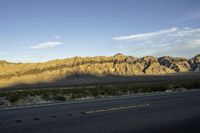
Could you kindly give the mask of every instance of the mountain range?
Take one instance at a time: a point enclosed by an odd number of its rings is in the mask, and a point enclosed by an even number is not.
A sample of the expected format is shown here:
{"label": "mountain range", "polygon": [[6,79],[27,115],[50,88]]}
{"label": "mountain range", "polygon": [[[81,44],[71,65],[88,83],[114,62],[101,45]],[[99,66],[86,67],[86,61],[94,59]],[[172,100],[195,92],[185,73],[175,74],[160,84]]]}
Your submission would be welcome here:
{"label": "mountain range", "polygon": [[77,56],[72,58],[60,59],[50,61],[42,63],[14,63],[2,60],[0,60],[0,87],[13,86],[19,84],[27,84],[48,83],[53,82],[57,80],[64,79],[73,75],[90,75],[98,77],[109,75],[120,76],[124,76],[147,75],[163,75],[184,72],[196,71],[200,71],[200,54],[197,55],[190,59],[178,57],[164,56],[159,58],[151,56],[146,56],[142,58],[132,57],[134,56],[127,56],[119,53],[113,56],[106,56],[84,57],[79,57]]}

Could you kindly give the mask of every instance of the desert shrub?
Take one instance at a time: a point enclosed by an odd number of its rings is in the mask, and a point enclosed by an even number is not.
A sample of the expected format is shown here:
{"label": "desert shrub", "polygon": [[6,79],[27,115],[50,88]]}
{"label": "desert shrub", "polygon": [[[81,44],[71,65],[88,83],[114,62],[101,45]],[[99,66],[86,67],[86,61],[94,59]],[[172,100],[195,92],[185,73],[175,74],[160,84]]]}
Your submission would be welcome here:
{"label": "desert shrub", "polygon": [[6,95],[6,99],[12,103],[14,103],[20,99],[20,97],[23,97],[19,95],[21,94],[13,93],[9,93]]}
{"label": "desert shrub", "polygon": [[131,93],[156,92],[154,91],[179,90],[182,88],[191,89],[196,88],[200,88],[200,81],[164,81],[162,82],[143,82],[123,84],[103,85],[98,85],[93,87],[87,86],[68,88],[40,89],[28,90],[18,91],[4,92],[0,93],[0,97],[3,97],[12,103],[16,102],[20,99],[24,99],[28,96],[41,96],[43,100],[52,101],[66,101],[67,99],[72,100],[86,97],[90,96],[94,97],[103,96],[114,96],[125,95]]}
{"label": "desert shrub", "polygon": [[65,97],[63,96],[58,95],[58,97],[57,95],[55,100],[58,101],[66,101]]}

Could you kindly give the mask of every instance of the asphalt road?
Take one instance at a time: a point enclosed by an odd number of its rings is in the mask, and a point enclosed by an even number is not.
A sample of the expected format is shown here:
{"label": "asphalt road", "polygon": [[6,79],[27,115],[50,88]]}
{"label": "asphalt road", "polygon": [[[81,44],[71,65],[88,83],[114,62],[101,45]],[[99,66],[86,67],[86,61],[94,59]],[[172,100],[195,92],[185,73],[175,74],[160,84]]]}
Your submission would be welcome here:
{"label": "asphalt road", "polygon": [[119,98],[79,102],[59,104],[55,105],[48,105],[33,107],[24,107],[8,109],[0,109],[0,133],[135,133],[133,132],[146,133],[200,133],[200,91],[189,91],[191,92],[171,93],[137,96],[123,97]]}

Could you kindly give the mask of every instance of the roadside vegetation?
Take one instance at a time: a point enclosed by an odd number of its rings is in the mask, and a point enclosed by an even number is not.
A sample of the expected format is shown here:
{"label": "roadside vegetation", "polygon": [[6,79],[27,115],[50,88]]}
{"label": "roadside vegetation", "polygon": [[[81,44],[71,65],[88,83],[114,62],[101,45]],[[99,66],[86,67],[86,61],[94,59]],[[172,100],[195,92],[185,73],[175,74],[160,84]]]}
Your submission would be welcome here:
{"label": "roadside vegetation", "polygon": [[43,89],[19,90],[12,91],[6,92],[0,92],[0,106],[24,105],[33,104],[40,104],[45,103],[60,102],[67,101],[80,100],[87,99],[100,98],[113,96],[132,95],[143,93],[159,92],[164,91],[168,92],[169,91],[180,91],[192,89],[196,89],[200,88],[200,81],[198,80],[192,81],[171,81],[151,82],[129,83],[118,84],[106,85],[86,86],[78,87],[53,88]]}

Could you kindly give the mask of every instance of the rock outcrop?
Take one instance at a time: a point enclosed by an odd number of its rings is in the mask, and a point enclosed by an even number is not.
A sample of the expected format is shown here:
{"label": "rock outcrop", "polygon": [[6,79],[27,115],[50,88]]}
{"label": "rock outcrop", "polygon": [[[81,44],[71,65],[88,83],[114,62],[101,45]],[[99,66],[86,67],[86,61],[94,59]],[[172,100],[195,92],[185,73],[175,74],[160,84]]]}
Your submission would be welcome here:
{"label": "rock outcrop", "polygon": [[200,71],[200,54],[197,55],[191,59],[189,61],[190,67],[191,65],[191,70],[194,71]]}
{"label": "rock outcrop", "polygon": [[166,66],[166,67],[171,69],[175,71],[176,72],[186,72],[190,70],[190,65],[188,61],[188,59],[182,58],[177,58],[176,56],[176,58],[168,56],[163,56],[165,57],[160,57],[159,59],[159,63],[164,66]]}
{"label": "rock outcrop", "polygon": [[84,75],[103,76],[110,75],[123,76],[146,75],[162,75],[172,73],[184,72],[193,71],[200,71],[200,54],[190,59],[181,58],[166,56],[158,58],[150,56],[146,56],[142,58],[132,57],[134,56],[128,56],[121,54],[116,54],[115,56],[111,56],[107,57],[106,56],[86,57],[76,57],[59,60],[54,60],[43,63],[12,63],[5,61],[0,61],[0,87],[9,86],[22,83],[28,84],[41,83],[46,83],[65,78],[71,75],[81,74]]}

